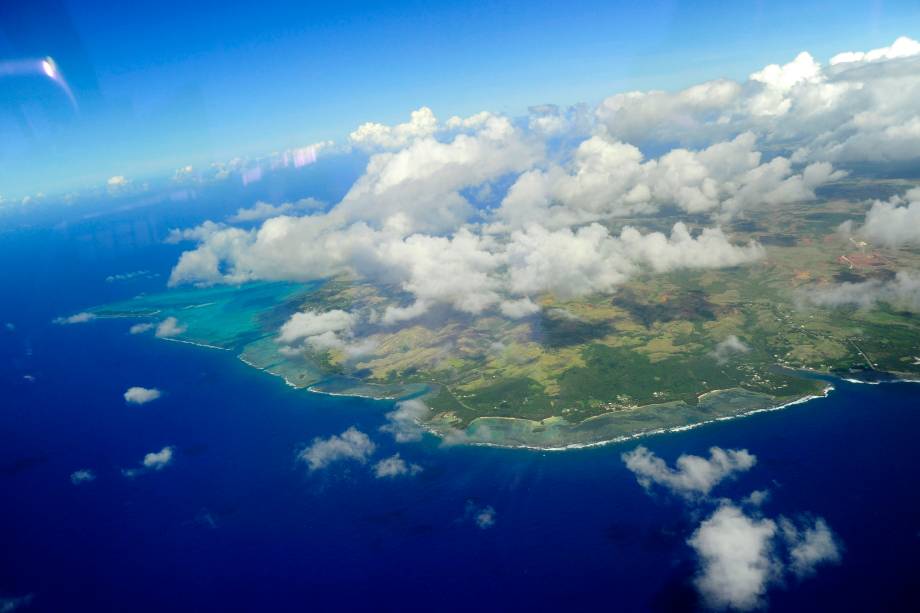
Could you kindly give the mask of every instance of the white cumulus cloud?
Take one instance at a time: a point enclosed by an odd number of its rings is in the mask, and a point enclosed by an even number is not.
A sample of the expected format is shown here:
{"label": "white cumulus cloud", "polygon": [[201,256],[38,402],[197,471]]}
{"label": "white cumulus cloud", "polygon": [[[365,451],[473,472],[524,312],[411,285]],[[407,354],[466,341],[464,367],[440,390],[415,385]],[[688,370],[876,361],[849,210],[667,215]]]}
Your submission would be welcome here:
{"label": "white cumulus cloud", "polygon": [[174,456],[174,448],[171,446],[164,446],[161,450],[145,454],[140,463],[140,468],[121,469],[122,475],[128,478],[133,478],[149,472],[159,471],[167,467],[172,463]]}
{"label": "white cumulus cloud", "polygon": [[173,458],[173,447],[167,446],[157,452],[147,453],[144,457],[142,463],[145,468],[156,470],[160,470],[170,464]]}
{"label": "white cumulus cloud", "polygon": [[61,325],[67,325],[85,323],[91,321],[96,318],[95,314],[88,312],[82,312],[66,317],[59,317],[54,320],[54,323]]}
{"label": "white cumulus cloud", "polygon": [[686,498],[707,496],[716,485],[724,480],[751,469],[756,464],[756,457],[745,450],[724,450],[718,447],[710,448],[710,458],[684,454],[677,459],[674,468],[668,466],[665,461],[643,446],[638,446],[632,451],[623,453],[621,457],[629,470],[635,474],[638,481],[642,487],[648,490],[655,484]]}
{"label": "white cumulus cloud", "polygon": [[409,122],[390,126],[384,124],[369,122],[363,124],[350,134],[349,139],[354,145],[364,148],[372,149],[377,148],[399,148],[403,147],[413,140],[420,138],[431,136],[439,129],[438,121],[432,110],[427,107],[421,107],[411,113]]}
{"label": "white cumulus cloud", "polygon": [[699,556],[699,571],[694,583],[708,606],[718,609],[731,608],[747,610],[763,606],[768,586],[781,577],[782,567],[775,557],[773,539],[777,532],[776,523],[769,519],[759,519],[748,517],[737,507],[727,504],[722,506],[711,516],[702,522],[688,542]]}
{"label": "white cumulus cloud", "polygon": [[834,307],[853,306],[864,309],[868,309],[885,302],[893,307],[920,313],[920,273],[909,271],[899,271],[893,279],[885,280],[875,279],[859,282],[848,282],[814,286],[802,290],[800,297],[806,303],[824,307]]}
{"label": "white cumulus cloud", "polygon": [[792,521],[782,517],[779,523],[784,541],[789,550],[789,568],[799,579],[815,574],[815,569],[819,564],[840,562],[841,554],[841,548],[837,539],[823,518],[817,518],[810,522],[806,522],[803,526],[796,526]]}
{"label": "white cumulus cloud", "polygon": [[875,201],[866,215],[864,223],[856,232],[871,243],[893,248],[920,245],[920,188],[915,188],[908,191],[902,196],[896,196],[886,201]]}
{"label": "white cumulus cloud", "polygon": [[327,438],[316,437],[312,443],[301,451],[298,457],[301,461],[306,462],[311,471],[322,469],[337,461],[350,460],[365,463],[375,450],[376,446],[368,436],[354,427],[350,427],[340,435],[334,435]]}
{"label": "white cumulus cloud", "polygon": [[291,345],[302,341],[317,351],[346,347],[346,341],[352,337],[353,329],[357,319],[355,315],[341,310],[332,310],[324,312],[311,311],[294,313],[282,326],[276,340],[286,345]]}
{"label": "white cumulus cloud", "polygon": [[134,404],[145,404],[157,399],[161,396],[161,391],[154,388],[146,388],[138,386],[132,386],[124,394],[124,398],[127,403]]}
{"label": "white cumulus cloud", "polygon": [[176,317],[171,316],[166,318],[157,325],[155,333],[156,336],[162,338],[169,338],[177,336],[183,333],[187,330],[186,326],[180,324]]}
{"label": "white cumulus cloud", "polygon": [[823,518],[806,519],[797,524],[782,516],[776,521],[769,518],[748,514],[732,503],[723,501],[713,514],[702,522],[688,541],[698,556],[699,569],[694,582],[705,603],[711,608],[747,610],[765,607],[769,588],[783,585],[787,574],[801,580],[813,574],[818,565],[840,562],[841,554],[839,542]]}
{"label": "white cumulus cloud", "polygon": [[420,465],[412,463],[408,463],[397,453],[374,464],[373,469],[376,478],[391,478],[406,475],[414,476],[423,470]]}
{"label": "white cumulus cloud", "polygon": [[151,323],[139,323],[132,325],[129,329],[129,333],[133,335],[142,334],[149,331],[155,327],[155,325]]}
{"label": "white cumulus cloud", "polygon": [[752,73],[744,83],[717,79],[676,92],[632,92],[611,96],[598,107],[597,116],[609,136],[638,144],[703,145],[725,140],[745,132],[755,133],[759,141],[788,153],[797,161],[881,161],[917,158],[920,122],[914,101],[920,88],[918,42],[903,36],[888,47],[867,52],[845,52],[834,56],[827,67],[805,51],[785,64],[772,64]]}
{"label": "white cumulus cloud", "polygon": [[397,443],[412,442],[421,440],[424,431],[420,424],[428,415],[430,411],[429,407],[422,401],[417,398],[398,402],[394,410],[386,414],[387,423],[380,428],[381,431],[392,434]]}
{"label": "white cumulus cloud", "polygon": [[283,215],[289,215],[320,210],[324,204],[313,198],[305,198],[294,202],[286,202],[276,205],[261,201],[256,202],[252,207],[238,209],[237,213],[227,219],[232,223],[242,223],[261,220]]}

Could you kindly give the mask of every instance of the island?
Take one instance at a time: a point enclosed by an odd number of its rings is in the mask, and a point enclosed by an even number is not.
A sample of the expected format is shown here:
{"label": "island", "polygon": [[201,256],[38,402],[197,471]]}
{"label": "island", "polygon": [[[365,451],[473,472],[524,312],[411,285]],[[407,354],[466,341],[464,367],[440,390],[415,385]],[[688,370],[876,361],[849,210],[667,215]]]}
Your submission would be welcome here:
{"label": "island", "polygon": [[[310,284],[258,282],[239,286],[181,287],[91,309],[96,318],[129,317],[156,323],[172,316],[179,323],[168,338],[229,350],[249,365],[284,378],[290,385],[315,392],[400,400],[419,399],[430,410],[416,416],[430,433],[469,443],[553,449],[599,444],[774,409],[828,393],[829,375],[867,381],[885,378],[920,379],[920,313],[883,300],[869,306],[816,304],[809,296],[825,287],[891,281],[900,270],[920,270],[920,252],[913,248],[888,249],[858,240],[839,230],[842,223],[863,218],[870,198],[903,190],[907,183],[863,179],[840,182],[825,190],[820,201],[753,209],[721,227],[734,242],[755,241],[764,247],[765,257],[752,264],[732,268],[638,275],[611,292],[570,300],[551,295],[539,296],[537,313],[514,320],[492,311],[477,316],[437,309],[394,327],[373,316],[381,306],[402,300],[400,288],[341,276]],[[360,321],[355,336],[374,340],[360,352],[334,346],[304,346],[295,351],[279,342],[279,330],[294,313],[335,311],[371,314]],[[694,226],[694,219],[665,212],[655,218],[618,219],[607,224],[612,231],[629,225],[663,231],[679,220]]]}

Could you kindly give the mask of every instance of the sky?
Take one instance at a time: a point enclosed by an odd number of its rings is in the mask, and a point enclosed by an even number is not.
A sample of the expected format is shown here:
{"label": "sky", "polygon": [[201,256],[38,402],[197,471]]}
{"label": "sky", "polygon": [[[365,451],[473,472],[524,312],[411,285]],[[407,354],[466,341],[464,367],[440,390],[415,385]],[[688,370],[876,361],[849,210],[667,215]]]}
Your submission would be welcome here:
{"label": "sky", "polygon": [[[196,2],[117,3],[100,0],[37,0],[27,3],[2,3],[0,18],[0,104],[0,195],[9,199],[99,185],[112,176],[142,177],[170,172],[181,166],[259,154],[329,139],[340,140],[363,122],[395,123],[424,104],[440,116],[467,115],[486,110],[518,117],[536,104],[596,103],[610,94],[636,89],[676,89],[719,76],[740,80],[769,62],[786,62],[806,48],[820,61],[841,50],[875,48],[920,30],[918,3],[837,1],[812,3],[582,2],[574,9],[547,2],[498,3],[358,2],[264,2],[260,3]],[[40,73],[9,68],[50,56],[74,97]]]}

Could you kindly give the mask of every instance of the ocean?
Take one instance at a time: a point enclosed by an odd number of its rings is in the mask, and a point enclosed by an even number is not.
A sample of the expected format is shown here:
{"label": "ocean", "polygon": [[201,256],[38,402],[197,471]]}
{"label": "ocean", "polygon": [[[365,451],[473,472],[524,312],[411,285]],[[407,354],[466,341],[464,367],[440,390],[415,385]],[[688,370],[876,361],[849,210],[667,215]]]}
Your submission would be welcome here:
{"label": "ocean", "polygon": [[[80,218],[62,226],[21,227],[0,233],[0,361],[0,488],[0,598],[32,596],[23,611],[561,610],[692,611],[703,606],[692,582],[699,563],[687,540],[712,507],[689,505],[661,490],[645,492],[620,456],[642,444],[670,463],[682,454],[708,455],[708,448],[746,449],[759,459],[753,469],[717,487],[713,495],[737,501],[757,489],[771,492],[761,512],[771,517],[823,516],[843,547],[840,562],[819,567],[814,576],[773,585],[765,598],[773,610],[916,610],[920,605],[920,493],[917,482],[920,387],[904,383],[865,385],[833,380],[834,391],[826,398],[752,416],[606,446],[557,452],[444,445],[434,437],[401,444],[380,429],[393,403],[311,394],[243,364],[233,353],[127,333],[128,320],[97,320],[84,324],[54,325],[53,318],[144,292],[161,291],[179,249],[158,239],[184,214],[180,205],[138,220],[137,209],[98,221]],[[367,434],[377,446],[370,462],[343,461],[312,473],[296,455],[315,438],[339,434],[352,426]],[[390,479],[376,479],[370,464],[397,453],[422,471]],[[127,478],[121,472],[168,445],[176,451],[169,467]],[[145,405],[126,405],[122,395],[129,386],[158,387],[164,396]],[[75,486],[69,477],[78,469],[92,469],[97,479]],[[140,270],[148,274],[106,282],[106,276]],[[483,526],[475,520],[485,510],[493,523]]]}

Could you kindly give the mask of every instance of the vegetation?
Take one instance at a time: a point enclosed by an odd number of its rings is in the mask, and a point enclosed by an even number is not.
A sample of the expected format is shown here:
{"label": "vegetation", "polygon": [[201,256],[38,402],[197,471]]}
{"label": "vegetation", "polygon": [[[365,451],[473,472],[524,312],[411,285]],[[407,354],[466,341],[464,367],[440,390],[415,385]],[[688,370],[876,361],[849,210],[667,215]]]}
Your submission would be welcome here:
{"label": "vegetation", "polygon": [[[622,422],[653,429],[655,422],[674,423],[677,414],[689,414],[716,390],[734,390],[736,399],[766,398],[772,405],[819,392],[823,384],[794,372],[803,369],[827,373],[920,375],[920,314],[884,303],[872,308],[809,306],[808,293],[835,283],[890,279],[900,269],[920,269],[920,253],[911,249],[887,250],[854,242],[836,230],[841,221],[861,218],[867,204],[832,197],[823,202],[751,213],[723,228],[737,241],[757,240],[766,247],[764,260],[743,268],[642,275],[621,286],[615,293],[565,301],[550,295],[540,297],[541,312],[517,321],[487,313],[477,317],[436,310],[399,328],[378,323],[384,307],[407,300],[397,287],[380,287],[339,277],[316,287],[275,289],[259,284],[248,299],[245,289],[184,290],[96,310],[102,316],[177,314],[189,327],[188,338],[219,339],[218,345],[241,350],[248,361],[285,377],[295,385],[311,385],[330,373],[361,386],[362,394],[376,386],[392,395],[395,385],[424,384],[435,390],[426,397],[434,422],[464,429],[480,418],[512,417],[541,422],[579,424],[598,416],[623,416]],[[295,310],[341,309],[364,314],[353,336],[375,341],[373,350],[356,355],[343,348],[280,356],[273,338],[278,328]],[[214,313],[234,318],[233,333],[213,322]],[[193,312],[182,306],[199,301],[204,290],[210,292],[209,301]],[[667,228],[672,221],[666,215],[653,221],[657,229]],[[860,192],[861,185],[841,185],[840,193]],[[725,411],[743,412],[752,406],[743,402]],[[620,224],[640,225],[640,220],[620,220]]]}

